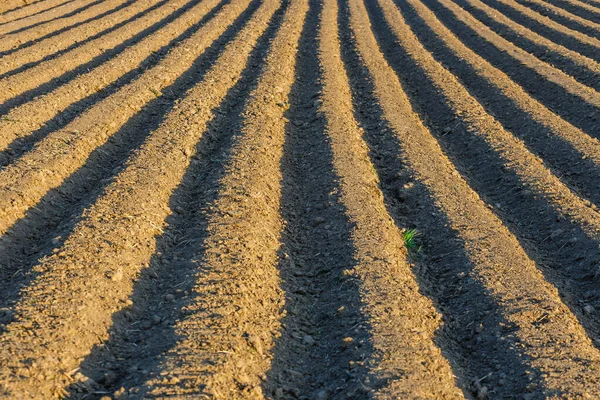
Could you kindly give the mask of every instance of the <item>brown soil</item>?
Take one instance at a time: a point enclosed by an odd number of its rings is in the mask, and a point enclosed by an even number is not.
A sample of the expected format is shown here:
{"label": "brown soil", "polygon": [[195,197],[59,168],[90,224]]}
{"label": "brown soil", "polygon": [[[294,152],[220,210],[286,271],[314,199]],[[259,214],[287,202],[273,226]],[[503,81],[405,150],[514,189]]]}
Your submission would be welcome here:
{"label": "brown soil", "polygon": [[600,3],[596,0],[234,0],[6,0],[0,10],[0,399],[135,399],[148,398],[316,400],[337,399],[600,399],[600,187]]}

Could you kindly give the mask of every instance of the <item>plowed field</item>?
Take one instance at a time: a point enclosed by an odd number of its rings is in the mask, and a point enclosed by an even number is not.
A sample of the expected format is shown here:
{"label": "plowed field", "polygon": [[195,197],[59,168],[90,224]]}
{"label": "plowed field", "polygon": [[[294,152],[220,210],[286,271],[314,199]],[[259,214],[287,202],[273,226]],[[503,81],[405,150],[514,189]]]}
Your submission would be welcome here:
{"label": "plowed field", "polygon": [[354,399],[600,399],[600,0],[3,0],[0,4],[0,399],[140,399],[144,398],[319,400]]}

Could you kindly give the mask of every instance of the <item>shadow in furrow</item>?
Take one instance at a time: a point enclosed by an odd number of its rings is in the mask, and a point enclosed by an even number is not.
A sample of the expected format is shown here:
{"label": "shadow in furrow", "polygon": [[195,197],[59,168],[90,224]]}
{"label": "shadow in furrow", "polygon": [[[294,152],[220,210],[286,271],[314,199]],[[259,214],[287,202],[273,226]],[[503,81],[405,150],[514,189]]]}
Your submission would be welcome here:
{"label": "shadow in furrow", "polygon": [[[4,51],[0,51],[0,57],[4,57],[14,53],[25,48],[30,47],[42,41],[58,35],[78,27],[100,19],[104,17],[115,13],[135,3],[135,0],[128,0],[114,8],[93,16],[93,17],[87,19],[51,32],[47,34],[20,44]],[[69,48],[71,50],[76,47],[78,47],[96,38],[100,35],[108,33],[110,29],[116,29],[114,26],[91,37],[78,42]],[[156,5],[142,12],[146,13],[156,8]],[[54,58],[60,53],[56,53],[51,57]],[[0,75],[1,79],[5,75]],[[164,2],[159,3],[164,5]],[[26,64],[28,65],[32,66],[34,65]]]}
{"label": "shadow in furrow", "polygon": [[600,170],[591,159],[583,159],[581,153],[567,141],[560,138],[545,125],[537,121],[527,112],[522,109],[512,100],[504,95],[500,89],[478,74],[470,64],[455,54],[428,26],[424,21],[420,19],[405,0],[395,0],[404,16],[423,46],[431,53],[436,60],[455,75],[469,92],[473,96],[483,105],[487,112],[518,137],[525,143],[529,150],[543,158],[552,168],[559,172],[561,179],[578,192],[596,204],[600,206],[600,188],[596,183],[600,174]]}
{"label": "shadow in furrow", "polygon": [[[6,72],[0,75],[0,79],[7,78],[23,72],[36,66],[65,54],[90,42],[114,31],[130,23],[152,11],[168,3],[168,0],[163,0],[146,10],[140,12],[131,17],[100,32],[94,35],[72,44],[71,46],[48,55],[39,60],[30,62],[22,65],[12,70]],[[130,1],[119,6],[119,10],[131,4]],[[109,14],[118,10],[112,10],[106,14]]]}
{"label": "shadow in furrow", "polygon": [[[573,4],[568,1],[560,0],[545,0],[549,3],[553,5],[569,12],[570,13],[595,23],[600,23],[600,10],[594,11]],[[566,19],[567,23],[564,25],[571,27],[570,25],[575,21]]]}
{"label": "shadow in furrow", "polygon": [[[18,158],[26,152],[32,149],[36,142],[42,139],[52,132],[62,129],[75,119],[86,110],[119,90],[136,79],[147,70],[157,64],[168,52],[172,48],[189,37],[198,29],[215,16],[230,0],[223,0],[200,20],[159,50],[153,53],[130,71],[106,87],[89,96],[71,104],[47,122],[40,128],[29,135],[15,139],[4,151],[0,151],[0,169]],[[93,62],[93,65],[86,64],[88,68],[81,67],[77,69],[81,73],[86,72],[90,69],[98,66],[112,57],[134,45],[173,21],[188,9],[196,5],[202,0],[193,0],[166,18],[110,51],[111,54],[103,55],[101,62]],[[47,93],[77,76],[77,74],[69,74],[69,78],[44,91]],[[26,93],[19,97],[28,95]],[[23,103],[29,100],[24,99]]]}
{"label": "shadow in furrow", "polygon": [[[208,234],[206,230],[211,213],[210,208],[215,201],[235,137],[241,133],[243,108],[250,92],[255,88],[263,68],[264,58],[269,45],[281,24],[283,15],[290,3],[286,1],[273,16],[267,29],[259,39],[238,82],[228,93],[198,144],[196,153],[182,181],[171,197],[169,206],[173,212],[167,219],[167,226],[161,236],[157,237],[157,251],[134,285],[130,306],[114,315],[109,339],[93,349],[80,366],[82,373],[97,382],[101,391],[113,392],[121,387],[129,392],[129,399],[147,398],[148,394],[139,391],[140,385],[149,380],[152,373],[160,374],[161,357],[179,341],[173,327],[176,323],[186,317],[186,305],[194,302],[193,288],[201,261],[196,258],[204,247],[204,241]],[[82,394],[71,390],[70,399],[76,399]],[[85,399],[95,399],[93,394]],[[171,294],[175,299],[169,300]]]}
{"label": "shadow in furrow", "polygon": [[565,56],[543,45],[537,43],[525,36],[523,36],[504,25],[488,15],[483,11],[470,5],[464,0],[457,0],[456,3],[458,5],[499,35],[529,53],[563,71],[577,80],[581,83],[600,91],[600,74],[593,71]]}
{"label": "shadow in furrow", "polygon": [[[2,23],[0,23],[0,26],[15,22],[41,14],[57,8],[72,2],[76,0],[68,0],[64,2],[51,7],[46,9],[41,10],[37,12]],[[27,4],[26,2],[21,6],[8,10],[0,14],[0,16],[5,16],[5,15],[22,9],[23,8],[37,4],[42,2],[43,0]]]}
{"label": "shadow in furrow", "polygon": [[[552,82],[532,69],[524,65],[516,59],[507,55],[504,51],[500,50],[478,34],[476,30],[460,20],[435,0],[424,0],[423,2],[447,28],[468,47],[488,61],[492,65],[505,73],[533,97],[567,121],[594,137],[600,138],[600,126],[597,121],[600,116],[600,110],[596,107],[577,96],[568,92],[564,87]],[[400,12],[410,17],[413,10],[403,5]]]}
{"label": "shadow in furrow", "polygon": [[528,16],[523,14],[511,7],[496,0],[480,0],[484,3],[500,12],[507,17],[554,42],[579,53],[588,57],[596,61],[600,62],[600,55],[597,47],[587,44],[568,34],[557,30],[540,22],[539,22]]}
{"label": "shadow in furrow", "polygon": [[6,32],[7,35],[17,34],[36,27],[51,22],[61,19],[67,18],[75,15],[91,7],[101,3],[106,0],[95,0],[84,5],[68,13],[59,16],[50,20],[41,21],[21,28],[16,29],[12,31]]}
{"label": "shadow in furrow", "polygon": [[519,1],[518,3],[531,9],[539,14],[551,19],[560,24],[565,26],[569,28],[580,32],[586,35],[600,39],[600,32],[598,29],[594,29],[579,22],[556,13],[546,8],[539,4],[528,1]]}
{"label": "shadow in furrow", "polygon": [[[128,47],[134,46],[146,37],[150,35],[169,23],[173,21],[202,0],[192,0],[183,7],[170,14],[166,17],[150,26],[139,33],[84,64],[80,65],[58,77],[52,79],[36,88],[32,89],[6,101],[0,105],[0,115],[4,115],[13,108],[23,104],[34,98],[48,93],[60,86],[100,65],[124,50]],[[224,0],[216,7],[221,9],[223,5],[228,3],[230,0]],[[210,14],[213,15],[217,10],[213,9]],[[207,19],[203,17],[203,22]]]}
{"label": "shadow in furrow", "polygon": [[[344,60],[349,73],[355,101],[356,117],[364,129],[372,160],[381,181],[381,187],[389,213],[400,228],[417,227],[422,236],[423,258],[417,261],[414,270],[423,294],[431,298],[443,317],[444,323],[438,333],[436,342],[451,365],[460,387],[475,394],[480,386],[490,387],[489,398],[509,398],[541,389],[544,385],[540,370],[532,367],[530,359],[516,350],[519,344],[515,326],[506,319],[503,309],[480,282],[469,277],[474,268],[459,233],[453,229],[445,213],[436,206],[433,196],[423,184],[414,180],[409,166],[403,164],[403,145],[394,132],[384,121],[369,73],[356,52],[351,33],[346,31],[342,36]],[[397,44],[375,1],[371,0],[366,2],[375,35],[388,62],[399,75],[413,105],[427,120],[431,114],[441,119],[453,117],[450,108],[434,107],[433,102],[440,95],[401,46]],[[348,11],[345,5],[340,11],[343,26],[348,26]]]}
{"label": "shadow in furrow", "polygon": [[[448,156],[473,189],[489,204],[494,204],[493,211],[516,237],[527,254],[536,264],[546,280],[557,288],[562,299],[575,315],[595,344],[599,348],[600,321],[591,314],[582,312],[583,306],[590,305],[600,308],[600,285],[596,282],[600,272],[597,266],[600,262],[597,240],[591,238],[583,231],[582,226],[568,218],[552,205],[544,195],[534,193],[516,173],[505,166],[505,162],[495,150],[479,136],[469,133],[466,123],[444,100],[429,78],[405,55],[400,47],[386,39],[385,33],[377,36],[390,64],[403,78],[414,105]],[[451,126],[452,134],[443,134],[443,128]],[[379,29],[387,33],[389,28],[382,23]],[[372,13],[377,16],[376,21],[382,21],[378,11]]]}
{"label": "shadow in furrow", "polygon": [[29,210],[25,216],[14,224],[7,233],[0,238],[0,283],[0,310],[4,310],[4,316],[0,315],[0,332],[12,318],[11,307],[19,300],[21,289],[29,285],[36,275],[32,269],[39,260],[53,253],[58,252],[81,218],[83,211],[94,203],[121,170],[126,166],[125,162],[132,152],[140,146],[149,134],[160,125],[177,100],[199,81],[213,64],[225,46],[244,26],[258,6],[259,1],[255,0],[232,24],[219,39],[212,44],[195,62],[193,66],[162,92],[168,94],[151,101],[104,144],[93,151],[84,165],[63,182],[61,186],[48,192],[40,202]]}
{"label": "shadow in furrow", "polygon": [[[352,225],[347,220],[340,196],[339,178],[334,171],[332,151],[325,130],[325,117],[318,113],[317,99],[321,88],[317,50],[318,17],[322,3],[317,0],[312,0],[299,47],[295,80],[290,97],[290,108],[285,115],[288,120],[282,165],[283,178],[281,214],[286,222],[286,228],[282,236],[281,260],[279,266],[285,297],[286,315],[282,320],[282,335],[273,348],[274,359],[263,388],[265,395],[277,398],[277,391],[291,398],[319,398],[324,392],[329,399],[359,398],[365,395],[360,384],[366,377],[365,361],[372,352],[365,320],[360,310],[359,285],[344,273],[355,266],[351,236]],[[357,345],[344,346],[345,337],[352,337]]]}

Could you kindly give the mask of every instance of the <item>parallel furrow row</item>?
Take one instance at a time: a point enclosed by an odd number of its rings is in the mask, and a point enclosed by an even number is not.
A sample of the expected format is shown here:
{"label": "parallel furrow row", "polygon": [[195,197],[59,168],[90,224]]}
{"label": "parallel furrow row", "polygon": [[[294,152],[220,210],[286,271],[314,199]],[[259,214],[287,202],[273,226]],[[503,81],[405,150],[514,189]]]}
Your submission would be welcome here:
{"label": "parallel furrow row", "polygon": [[539,59],[546,62],[572,76],[580,82],[597,90],[600,90],[600,63],[549,40],[527,28],[514,22],[479,0],[461,0],[456,3],[498,34],[524,50],[534,55]]}
{"label": "parallel furrow row", "polygon": [[45,0],[22,6],[10,0],[0,8],[0,398],[140,399],[145,398],[395,399],[600,398],[600,268],[600,130],[600,0],[300,0]]}
{"label": "parallel furrow row", "polygon": [[[41,12],[49,8],[58,6],[72,0],[34,0],[30,1],[16,0],[7,0],[0,4],[0,16],[2,19],[2,23],[19,18],[25,18],[26,16]],[[41,7],[39,3],[44,3]]]}
{"label": "parallel furrow row", "polygon": [[[213,116],[213,111],[240,77],[247,57],[258,37],[266,28],[269,19],[278,5],[276,1],[266,1],[259,9],[234,41],[226,47],[223,53],[197,85],[192,88],[131,159],[98,201],[88,210],[65,244],[61,253],[45,259],[36,269],[40,275],[18,304],[16,321],[8,325],[3,340],[2,382],[4,390],[16,397],[41,396],[60,393],[70,377],[57,371],[69,372],[97,341],[99,337],[105,336],[113,313],[123,308],[138,274],[150,260],[155,248],[154,236],[162,232],[165,219],[171,212],[169,208],[169,197],[180,181],[192,159],[195,147]],[[248,3],[234,1],[194,36],[191,40],[190,52],[201,53],[205,43],[231,23],[231,19]],[[26,338],[31,325],[36,327],[39,340],[24,340],[19,346],[17,337]],[[16,359],[25,360],[31,357],[40,361],[33,364],[15,364]],[[51,321],[45,315],[48,306],[52,309]],[[176,52],[171,55],[181,62],[181,55]],[[68,305],[59,310],[53,304]],[[45,384],[34,384],[38,379]]]}
{"label": "parallel furrow row", "polygon": [[63,6],[55,8],[46,12],[23,19],[8,23],[4,25],[0,25],[0,33],[5,34],[12,34],[26,31],[31,29],[38,28],[45,25],[49,25],[60,24],[61,20],[70,18],[98,5],[100,5],[106,0],[95,0],[89,1],[75,0],[75,1],[65,3]]}
{"label": "parallel furrow row", "polygon": [[235,137],[218,186],[215,200],[207,205],[207,236],[202,245],[202,253],[196,253],[198,269],[189,302],[185,308],[186,317],[174,325],[174,334],[181,338],[164,356],[157,370],[166,372],[166,378],[154,372],[145,385],[151,396],[166,397],[196,394],[225,398],[256,397],[262,394],[261,378],[269,367],[270,349],[278,334],[283,303],[283,294],[280,289],[277,266],[282,222],[279,215],[281,182],[280,162],[282,155],[286,121],[284,117],[288,95],[293,81],[298,41],[307,11],[307,1],[293,0],[289,7],[265,57],[263,71],[242,112],[239,136]]}
{"label": "parallel furrow row", "polygon": [[522,0],[519,2],[544,16],[552,19],[558,23],[583,33],[591,37],[600,38],[600,24],[595,23],[568,12],[547,2],[544,2],[540,0]]}
{"label": "parallel furrow row", "polygon": [[583,55],[600,62],[600,57],[598,54],[600,47],[600,40],[569,28],[535,12],[527,7],[513,1],[503,0],[482,0],[482,2],[495,9],[507,17],[547,38],[556,43],[564,46]]}
{"label": "parallel furrow row", "polygon": [[80,167],[95,148],[104,143],[131,117],[155,97],[163,95],[162,90],[171,84],[182,73],[192,65],[196,57],[214,41],[247,3],[243,0],[236,0],[224,7],[218,15],[190,37],[169,52],[166,58],[133,81],[83,113],[59,131],[52,132],[42,140],[30,151],[0,172],[1,202],[10,205],[2,210],[0,217],[0,232],[4,233],[14,222],[23,217],[26,210],[40,201],[47,191],[61,184],[63,180]]}
{"label": "parallel furrow row", "polygon": [[579,82],[563,72],[540,60],[534,56],[504,39],[452,2],[447,0],[427,0],[423,1],[435,15],[441,21],[450,29],[447,36],[456,36],[472,49],[508,75],[528,91],[532,96],[558,112],[566,120],[593,135],[595,124],[595,114],[600,108],[600,93],[593,89]]}
{"label": "parallel furrow row", "polygon": [[[13,74],[6,74],[0,81],[0,85],[6,89],[0,95],[0,103],[4,103],[3,108],[12,107],[15,101],[19,104],[32,98],[32,93],[39,94],[36,91],[49,85],[52,89],[69,78],[65,76],[72,78],[70,71],[78,71],[77,75],[82,73],[81,68],[97,65],[106,60],[107,55],[110,57],[116,48],[122,49],[122,43],[128,43],[132,39],[152,27],[159,26],[175,12],[174,8],[180,3],[184,9],[187,5],[185,0],[177,0],[173,2],[167,2],[157,9],[152,10],[138,18],[134,16],[131,21],[126,20],[118,29],[110,31],[106,34],[85,43],[81,46],[76,46],[70,51],[21,71],[18,67]],[[190,4],[196,4],[192,0]]]}
{"label": "parallel furrow row", "polygon": [[[70,29],[61,35],[55,36],[41,41],[30,47],[22,49],[11,54],[2,56],[0,64],[0,76],[4,77],[27,69],[49,59],[54,58],[84,44],[88,41],[98,38],[120,26],[139,18],[157,8],[164,3],[158,0],[138,1],[131,3],[124,3],[119,0],[115,2],[110,1],[102,2],[115,8],[110,13],[96,20],[90,25],[84,25]],[[8,39],[6,48],[13,46]],[[116,15],[112,14],[116,10]]]}
{"label": "parallel furrow row", "polygon": [[[439,329],[439,318],[430,301],[419,293],[419,287],[407,258],[400,232],[388,214],[377,176],[369,157],[369,151],[362,139],[362,132],[353,116],[352,94],[341,56],[340,44],[334,21],[338,20],[338,10],[334,0],[327,0],[324,7],[320,37],[320,57],[323,79],[322,111],[326,119],[325,128],[331,142],[333,167],[340,179],[340,196],[350,223],[354,262],[352,273],[361,289],[361,296],[374,352],[382,355],[378,360],[370,359],[367,366],[371,376],[364,383],[382,398],[406,398],[413,397],[446,399],[463,397],[456,387],[450,366],[434,343],[435,332]],[[355,14],[352,22],[359,49],[366,59],[373,57],[381,59],[372,36],[365,28],[364,13],[359,12]],[[403,124],[411,120],[402,119]]]}
{"label": "parallel furrow row", "polygon": [[578,0],[548,0],[549,5],[552,5],[557,8],[561,8],[571,13],[579,16],[583,18],[583,19],[587,19],[596,23],[600,23],[600,9],[596,6],[588,4],[586,2]]}
{"label": "parallel furrow row", "polygon": [[35,15],[40,14],[74,1],[76,0],[45,0],[31,1],[29,2],[21,0],[7,0],[0,5],[1,14],[0,15],[0,23],[4,24],[21,19],[24,19]]}
{"label": "parallel furrow row", "polygon": [[168,8],[163,11],[167,16],[159,22],[156,31],[142,36],[140,40],[131,47],[120,47],[121,51],[97,67],[79,75],[46,94],[36,98],[10,110],[0,121],[0,129],[2,133],[0,137],[0,162],[3,166],[19,155],[46,132],[64,126],[56,121],[59,116],[62,121],[70,114],[81,113],[88,105],[86,101],[105,92],[124,78],[142,69],[151,66],[153,56],[177,43],[183,35],[204,19],[217,4],[217,0],[209,0],[202,2],[184,2],[178,12],[168,14]]}
{"label": "parallel furrow row", "polygon": [[[423,184],[435,197],[436,206],[441,208],[456,234],[464,243],[466,255],[474,266],[470,273],[472,279],[463,284],[482,294],[487,292],[500,307],[498,314],[505,322],[494,321],[494,312],[482,313],[481,332],[489,328],[489,336],[477,336],[477,342],[482,345],[479,352],[490,346],[506,346],[523,354],[520,361],[544,384],[539,388],[548,395],[561,391],[584,394],[590,386],[568,386],[566,376],[595,385],[596,377],[587,373],[586,362],[598,363],[598,355],[587,335],[573,314],[562,302],[555,288],[549,285],[516,239],[496,216],[479,200],[479,196],[466,186],[465,181],[455,179],[456,173],[445,158],[446,167],[438,164],[442,161],[432,161],[429,154],[440,153],[432,144],[417,143],[418,133],[413,133],[401,141],[409,163],[422,163],[422,168],[433,176],[423,176]],[[393,62],[405,76],[420,74],[411,78],[412,91],[419,87],[418,104],[430,103],[431,110],[418,107],[429,118],[436,115],[453,115],[454,121],[450,135],[456,135],[464,128],[465,141],[462,146],[482,143],[481,150],[488,149],[501,156],[504,171],[516,175],[523,185],[552,204],[563,216],[587,227],[595,226],[596,214],[554,177],[537,158],[532,155],[476,102],[449,71],[440,66],[419,43],[418,39],[406,24],[403,17],[391,1],[383,0],[379,5],[390,30],[414,64],[410,72],[402,54],[393,57]],[[493,361],[498,355],[492,355],[485,361],[491,363],[480,371],[495,369],[494,364],[502,365],[504,360]],[[453,156],[461,172],[473,170],[463,166],[463,162],[474,162],[472,158],[460,160]],[[530,388],[506,385],[502,388],[495,382],[499,390],[530,390]],[[423,78],[431,82],[433,97],[422,86]],[[504,324],[513,326],[506,337],[501,331]],[[447,112],[441,112],[435,101],[444,101]],[[409,160],[411,147],[416,147],[414,160]],[[435,187],[434,181],[453,180]],[[587,360],[580,363],[575,359],[584,354]],[[572,335],[572,341],[563,342],[564,335]],[[543,371],[565,371],[557,376]],[[393,49],[387,48],[386,57],[392,57]],[[557,346],[565,359],[559,360]],[[479,285],[483,287],[483,293],[474,288]],[[489,379],[498,379],[498,375],[491,374]],[[596,228],[591,228],[591,234],[596,236]],[[566,368],[565,362],[575,362]],[[482,169],[478,163],[471,167]],[[452,307],[451,302],[441,307]],[[506,352],[498,349],[497,354]],[[387,95],[390,99],[399,97]],[[421,82],[416,88],[415,81]]]}

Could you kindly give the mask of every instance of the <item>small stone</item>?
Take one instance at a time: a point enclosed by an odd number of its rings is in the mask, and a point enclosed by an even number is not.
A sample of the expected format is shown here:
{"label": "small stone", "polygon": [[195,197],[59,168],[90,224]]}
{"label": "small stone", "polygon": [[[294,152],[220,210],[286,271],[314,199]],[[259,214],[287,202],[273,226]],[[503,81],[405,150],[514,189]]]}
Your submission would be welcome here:
{"label": "small stone", "polygon": [[111,280],[115,282],[121,281],[123,278],[123,273],[121,270],[117,270],[111,277]]}
{"label": "small stone", "polygon": [[587,314],[591,314],[595,312],[595,308],[594,307],[590,305],[586,305],[584,308],[584,312]]}
{"label": "small stone", "polygon": [[284,397],[284,392],[282,388],[277,388],[275,391],[275,395],[276,399],[283,399]]}
{"label": "small stone", "polygon": [[311,346],[315,345],[316,341],[314,339],[311,335],[305,335],[303,338],[302,342],[304,345]]}
{"label": "small stone", "polygon": [[173,294],[170,293],[166,295],[165,298],[168,301],[174,301],[175,297]]}
{"label": "small stone", "polygon": [[162,320],[158,315],[154,315],[152,318],[152,323],[155,325],[161,324]]}

